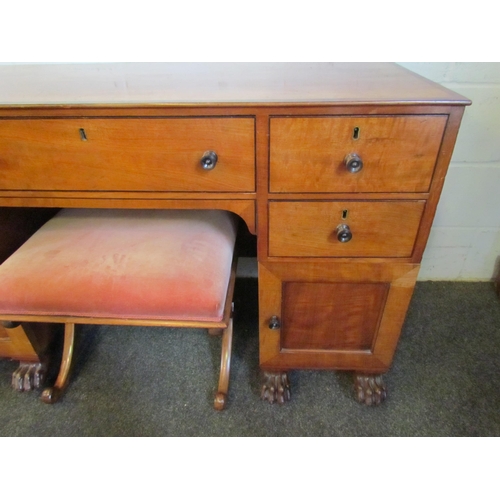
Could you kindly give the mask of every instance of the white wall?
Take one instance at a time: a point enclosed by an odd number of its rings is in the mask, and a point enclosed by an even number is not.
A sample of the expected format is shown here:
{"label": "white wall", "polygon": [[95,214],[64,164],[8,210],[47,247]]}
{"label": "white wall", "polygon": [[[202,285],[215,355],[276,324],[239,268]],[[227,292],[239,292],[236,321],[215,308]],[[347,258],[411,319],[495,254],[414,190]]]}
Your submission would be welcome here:
{"label": "white wall", "polygon": [[419,280],[487,280],[492,279],[500,252],[500,63],[444,63],[398,63],[409,69],[462,94],[472,100],[473,104],[466,108],[459,135],[420,270]]}

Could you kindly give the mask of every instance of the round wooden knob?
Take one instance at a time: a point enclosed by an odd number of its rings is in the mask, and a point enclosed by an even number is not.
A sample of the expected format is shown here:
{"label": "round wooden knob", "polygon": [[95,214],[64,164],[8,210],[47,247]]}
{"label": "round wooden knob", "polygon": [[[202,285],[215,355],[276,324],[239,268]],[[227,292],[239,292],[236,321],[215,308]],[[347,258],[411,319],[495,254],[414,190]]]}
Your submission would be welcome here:
{"label": "round wooden knob", "polygon": [[341,243],[345,243],[350,241],[352,238],[352,233],[348,225],[344,224],[340,224],[337,228],[337,238]]}
{"label": "round wooden knob", "polygon": [[359,155],[355,153],[350,153],[345,157],[344,162],[346,167],[348,171],[352,173],[356,173],[360,171],[363,167],[363,162]]}
{"label": "round wooden knob", "polygon": [[206,151],[200,161],[202,166],[204,170],[210,170],[214,168],[217,162],[218,158],[217,154],[213,151]]}

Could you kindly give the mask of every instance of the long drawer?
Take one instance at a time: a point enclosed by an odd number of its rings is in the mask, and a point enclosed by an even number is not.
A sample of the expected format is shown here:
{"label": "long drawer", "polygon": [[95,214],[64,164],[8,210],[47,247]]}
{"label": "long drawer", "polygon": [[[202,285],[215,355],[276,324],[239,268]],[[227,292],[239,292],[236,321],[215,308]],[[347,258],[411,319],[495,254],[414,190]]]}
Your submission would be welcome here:
{"label": "long drawer", "polygon": [[[0,119],[0,190],[47,190],[122,191],[251,192],[255,190],[255,130],[254,119],[249,117],[229,117],[163,118],[144,117],[140,118],[86,118]],[[204,169],[201,162],[205,152],[216,152],[217,161],[213,169]]]}
{"label": "long drawer", "polygon": [[420,222],[425,205],[424,201],[415,201],[311,201],[297,202],[274,201],[269,203],[269,256],[274,257],[411,257]]}
{"label": "long drawer", "polygon": [[270,119],[270,191],[274,193],[286,192],[301,193],[410,192],[428,192],[446,123],[447,117],[439,115],[393,115],[387,116],[359,116],[275,117]]}

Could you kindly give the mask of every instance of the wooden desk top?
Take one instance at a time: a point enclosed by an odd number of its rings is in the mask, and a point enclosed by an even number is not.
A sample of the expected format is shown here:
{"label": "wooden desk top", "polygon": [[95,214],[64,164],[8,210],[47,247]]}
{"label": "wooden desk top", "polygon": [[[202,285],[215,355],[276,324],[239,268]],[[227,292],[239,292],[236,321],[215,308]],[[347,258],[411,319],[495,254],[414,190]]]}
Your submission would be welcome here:
{"label": "wooden desk top", "polygon": [[246,105],[280,105],[327,104],[338,103],[395,105],[400,104],[424,104],[467,105],[471,102],[466,98],[393,63],[92,63],[88,64],[41,64],[0,66],[0,107],[75,106],[177,105],[182,106],[205,105],[239,106]]}

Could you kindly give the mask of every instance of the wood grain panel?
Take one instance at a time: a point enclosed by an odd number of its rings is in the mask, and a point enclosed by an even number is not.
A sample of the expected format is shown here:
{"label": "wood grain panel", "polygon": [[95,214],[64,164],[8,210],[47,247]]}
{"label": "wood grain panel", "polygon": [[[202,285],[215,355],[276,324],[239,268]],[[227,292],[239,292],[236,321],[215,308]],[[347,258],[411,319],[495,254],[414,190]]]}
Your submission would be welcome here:
{"label": "wood grain panel", "polygon": [[[290,192],[424,192],[428,191],[447,119],[440,115],[408,116],[367,116],[338,117],[285,117],[271,118],[270,161],[270,191],[275,193]],[[358,173],[351,173],[345,168],[344,159],[349,153],[356,153],[362,158],[364,166]],[[355,127],[358,131],[356,140],[354,132]]]}
{"label": "wood grain panel", "polygon": [[392,63],[279,63],[273,62],[253,63],[113,63],[0,65],[0,103],[4,105],[27,104],[77,104],[130,105],[134,103],[150,103],[157,106],[168,104],[184,108],[189,104],[199,106],[201,102],[216,106],[223,103],[241,105],[275,103],[335,103],[344,102],[401,104],[420,104],[425,102],[463,104],[471,103],[467,99],[450,90]]}
{"label": "wood grain panel", "polygon": [[[208,191],[231,192],[251,192],[255,190],[255,135],[254,118],[99,118],[0,120],[0,190],[30,190],[149,191],[159,192],[174,191],[197,192]],[[214,170],[204,170],[199,163],[206,150],[214,150],[219,158]]]}
{"label": "wood grain panel", "polygon": [[286,282],[283,287],[283,319],[281,333],[281,346],[285,349],[362,350],[371,350],[385,301],[388,285],[377,283],[336,283]]}
{"label": "wood grain panel", "polygon": [[[377,201],[363,202],[322,201],[318,202],[269,202],[269,256],[276,257],[410,257],[425,204],[423,201]],[[344,223],[349,226],[353,235],[351,241],[344,243],[338,242],[336,227]],[[345,210],[347,213],[346,218],[342,219]]]}
{"label": "wood grain panel", "polygon": [[[9,340],[9,336],[7,332],[4,327],[0,325],[0,341],[7,341]],[[0,354],[2,352],[1,348],[0,350]]]}
{"label": "wood grain panel", "polygon": [[[375,373],[385,372],[390,366],[413,291],[419,266],[414,264],[370,263],[314,263],[308,260],[259,264],[260,366],[267,370],[310,369],[334,369],[363,370]],[[282,320],[280,329],[269,329],[269,321],[272,316],[277,316]],[[343,327],[347,328],[348,334],[342,331]],[[341,310],[345,303],[346,311]]]}
{"label": "wood grain panel", "polygon": [[40,360],[39,356],[25,329],[21,326],[8,330],[1,325],[0,326],[0,356],[3,357],[20,360],[27,362],[39,362]]}
{"label": "wood grain panel", "polygon": [[[288,258],[259,264],[259,280],[262,284],[260,295],[260,323],[261,367],[271,370],[302,369],[342,369],[368,371],[375,373],[385,372],[390,366],[409,304],[418,272],[418,265],[397,263],[378,259],[352,261],[325,259],[296,259]],[[267,325],[271,315],[281,315],[283,319],[281,329],[271,331]],[[357,291],[355,295],[349,294],[349,290]],[[347,288],[334,291],[337,286]],[[322,219],[316,216],[315,222]]]}

